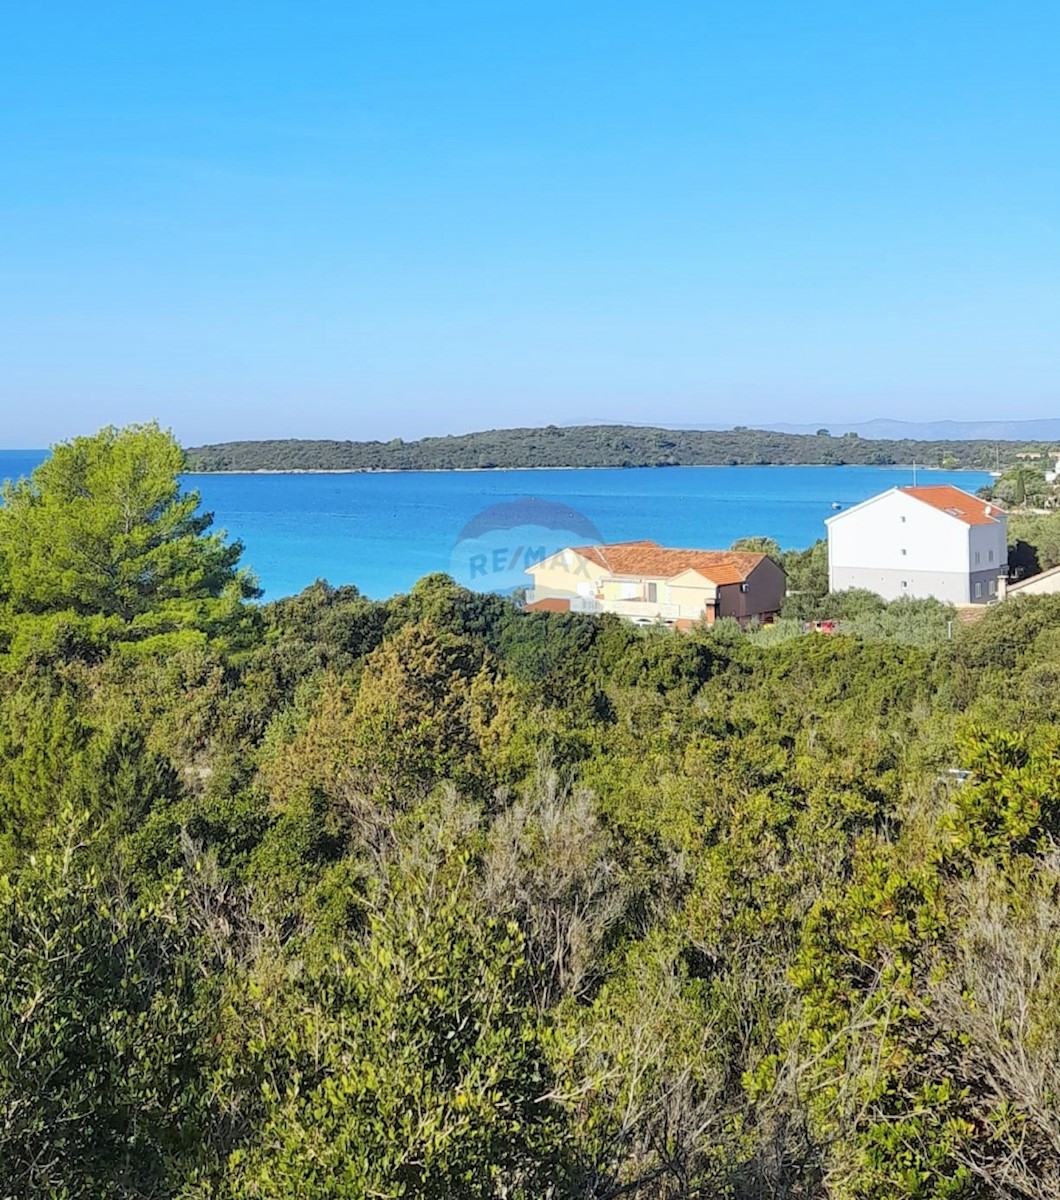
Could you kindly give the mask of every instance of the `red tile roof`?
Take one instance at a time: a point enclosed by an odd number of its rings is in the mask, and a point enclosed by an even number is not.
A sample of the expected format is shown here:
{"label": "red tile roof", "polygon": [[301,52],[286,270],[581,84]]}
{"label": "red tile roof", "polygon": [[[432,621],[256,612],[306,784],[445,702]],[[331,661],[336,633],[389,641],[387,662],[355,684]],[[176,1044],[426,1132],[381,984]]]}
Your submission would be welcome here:
{"label": "red tile roof", "polygon": [[970,525],[987,525],[996,523],[999,517],[1005,515],[1004,510],[992,502],[986,501],[951,485],[937,485],[917,487],[902,487],[900,491],[935,508],[959,519]]}
{"label": "red tile roof", "polygon": [[556,613],[571,612],[571,603],[569,598],[547,598],[527,603],[524,606],[526,611],[538,611]]}
{"label": "red tile roof", "polygon": [[651,540],[615,544],[573,547],[574,551],[601,567],[613,576],[671,579],[687,570],[695,570],[719,586],[744,582],[752,572],[767,556],[762,553],[663,548]]}

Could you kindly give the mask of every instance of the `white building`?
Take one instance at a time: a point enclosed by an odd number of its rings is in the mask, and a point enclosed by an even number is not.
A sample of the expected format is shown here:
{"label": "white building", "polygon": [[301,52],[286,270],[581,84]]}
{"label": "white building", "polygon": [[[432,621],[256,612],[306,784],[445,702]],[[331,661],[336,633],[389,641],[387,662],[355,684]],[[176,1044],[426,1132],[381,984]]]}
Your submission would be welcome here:
{"label": "white building", "polygon": [[997,598],[999,576],[1007,575],[1007,514],[997,506],[950,485],[894,488],[829,518],[825,523],[828,530],[829,587],[834,591],[863,587],[891,601],[900,597],[933,597],[952,604],[986,603]]}

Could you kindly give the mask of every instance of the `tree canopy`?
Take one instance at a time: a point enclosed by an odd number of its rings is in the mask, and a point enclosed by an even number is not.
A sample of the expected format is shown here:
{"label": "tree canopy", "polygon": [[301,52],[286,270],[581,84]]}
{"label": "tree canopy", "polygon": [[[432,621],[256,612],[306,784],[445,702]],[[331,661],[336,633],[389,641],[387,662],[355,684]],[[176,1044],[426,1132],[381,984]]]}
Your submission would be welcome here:
{"label": "tree canopy", "polygon": [[54,631],[63,624],[95,638],[106,635],[134,642],[158,634],[192,630],[213,634],[221,632],[238,613],[238,602],[257,593],[249,574],[238,569],[242,546],[209,531],[213,516],[200,512],[197,492],[182,492],[179,477],[184,455],[170,434],[151,424],[112,429],[57,445],[29,478],[4,484],[0,509],[0,601],[7,613],[8,637],[14,637],[19,620],[37,618],[35,629]]}

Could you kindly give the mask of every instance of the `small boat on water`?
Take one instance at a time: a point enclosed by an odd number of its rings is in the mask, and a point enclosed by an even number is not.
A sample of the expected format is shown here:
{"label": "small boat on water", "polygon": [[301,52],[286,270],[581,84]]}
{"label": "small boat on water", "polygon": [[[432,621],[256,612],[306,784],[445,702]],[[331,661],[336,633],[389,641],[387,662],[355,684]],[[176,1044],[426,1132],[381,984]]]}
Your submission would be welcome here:
{"label": "small boat on water", "polygon": [[843,506],[840,502],[836,501],[831,504],[832,510],[837,511],[841,510]]}

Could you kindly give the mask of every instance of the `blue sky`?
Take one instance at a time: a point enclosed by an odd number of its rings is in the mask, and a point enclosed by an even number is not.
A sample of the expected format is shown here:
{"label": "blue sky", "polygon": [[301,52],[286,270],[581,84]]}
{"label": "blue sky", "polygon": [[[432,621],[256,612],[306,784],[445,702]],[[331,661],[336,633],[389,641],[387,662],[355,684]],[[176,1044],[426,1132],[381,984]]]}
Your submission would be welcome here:
{"label": "blue sky", "polygon": [[108,423],[158,417],[187,442],[259,436],[406,437],[503,425],[601,419],[701,423],[1056,416],[1060,363],[1060,8],[1048,3],[725,3],[379,2],[62,3],[5,5],[0,30],[0,446],[38,445]]}

